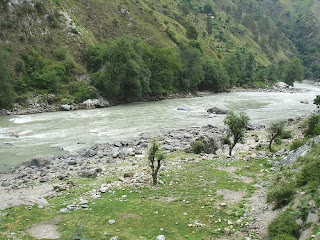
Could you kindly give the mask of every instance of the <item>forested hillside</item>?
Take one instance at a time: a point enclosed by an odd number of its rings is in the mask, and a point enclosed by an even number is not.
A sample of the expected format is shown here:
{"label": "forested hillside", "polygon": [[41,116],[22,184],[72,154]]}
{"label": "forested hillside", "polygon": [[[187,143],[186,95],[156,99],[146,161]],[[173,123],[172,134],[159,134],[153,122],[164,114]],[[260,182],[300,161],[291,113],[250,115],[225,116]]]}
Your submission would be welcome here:
{"label": "forested hillside", "polygon": [[[318,78],[319,68],[319,38],[317,8],[320,2],[314,1],[302,6],[292,0],[286,5],[282,1],[270,2],[271,0],[258,1],[216,0],[198,1],[192,0],[162,1],[148,0],[117,0],[113,1],[55,0],[46,1],[38,0],[0,0],[0,7],[0,79],[0,108],[11,108],[15,102],[23,106],[29,98],[41,94],[43,101],[63,103],[75,103],[102,96],[115,103],[127,102],[163,96],[173,93],[202,90],[223,91],[235,86],[254,87],[264,87],[281,79],[292,85],[294,80],[302,80],[302,67],[297,57],[301,57],[306,67],[306,76],[310,78]],[[294,12],[286,22],[281,19],[285,11]],[[309,10],[300,16],[296,9],[306,9],[309,5]],[[308,37],[305,31],[312,31],[312,35]],[[313,21],[307,25],[303,23]]]}
{"label": "forested hillside", "polygon": [[309,78],[320,79],[320,0],[308,0],[304,1],[294,0],[289,1],[281,0],[263,0],[262,5],[269,16],[273,19],[276,24],[283,32],[295,45],[302,60],[305,67],[305,77]]}

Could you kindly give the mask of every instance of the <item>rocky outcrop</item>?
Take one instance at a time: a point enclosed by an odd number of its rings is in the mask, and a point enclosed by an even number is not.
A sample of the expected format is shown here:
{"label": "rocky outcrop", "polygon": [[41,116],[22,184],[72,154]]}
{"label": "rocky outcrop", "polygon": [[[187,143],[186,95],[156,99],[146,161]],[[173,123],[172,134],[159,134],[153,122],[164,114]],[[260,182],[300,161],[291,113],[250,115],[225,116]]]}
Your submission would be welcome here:
{"label": "rocky outcrop", "polygon": [[89,99],[80,104],[80,107],[83,109],[93,109],[98,108],[109,107],[110,105],[110,103],[104,99],[102,98],[98,98],[100,99]]}
{"label": "rocky outcrop", "polygon": [[311,149],[314,144],[320,142],[320,136],[318,136],[311,139],[310,139],[303,145],[297,149],[289,152],[288,155],[282,158],[282,163],[285,164],[292,164],[297,161],[299,157],[302,157],[306,155]]}

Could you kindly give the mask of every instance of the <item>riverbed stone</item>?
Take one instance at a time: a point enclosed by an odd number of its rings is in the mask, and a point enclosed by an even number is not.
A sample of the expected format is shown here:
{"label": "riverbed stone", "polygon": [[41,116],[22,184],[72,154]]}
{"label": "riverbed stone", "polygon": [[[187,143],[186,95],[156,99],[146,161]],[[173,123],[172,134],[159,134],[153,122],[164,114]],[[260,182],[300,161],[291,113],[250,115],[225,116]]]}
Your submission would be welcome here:
{"label": "riverbed stone", "polygon": [[49,156],[39,155],[38,155],[32,159],[28,162],[27,161],[27,166],[30,167],[35,166],[39,168],[48,166],[51,163],[50,158]]}
{"label": "riverbed stone", "polygon": [[213,107],[207,110],[208,113],[221,114],[226,114],[228,113],[228,109],[223,108],[219,107]]}

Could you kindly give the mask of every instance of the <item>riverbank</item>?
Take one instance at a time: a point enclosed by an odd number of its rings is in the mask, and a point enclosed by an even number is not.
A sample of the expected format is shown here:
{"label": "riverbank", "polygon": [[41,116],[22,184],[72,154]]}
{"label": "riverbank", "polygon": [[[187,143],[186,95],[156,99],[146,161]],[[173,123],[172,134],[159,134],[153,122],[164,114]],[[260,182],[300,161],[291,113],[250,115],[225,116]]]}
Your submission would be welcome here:
{"label": "riverbank", "polygon": [[[44,96],[40,95],[34,96],[26,101],[26,102],[23,106],[19,104],[15,104],[12,110],[8,110],[4,109],[0,110],[0,116],[13,115],[25,115],[49,112],[66,111],[85,110],[115,106],[140,101],[138,102],[160,101],[168,99],[190,98],[199,97],[205,96],[213,94],[218,94],[220,93],[208,91],[203,92],[199,92],[183,94],[183,93],[170,94],[166,96],[152,97],[145,99],[133,100],[129,102],[123,102],[109,101],[101,97],[97,99],[89,99],[81,103],[73,103],[69,104],[55,103],[55,96],[51,94],[52,95]],[[228,91],[224,92],[268,92],[297,93],[301,92],[301,89],[292,87],[280,82],[270,88],[246,88],[234,87]],[[307,82],[311,83],[310,81]]]}
{"label": "riverbank", "polygon": [[[227,146],[223,144],[224,130],[211,126],[170,131],[156,137],[166,157],[159,175],[159,186],[151,187],[151,177],[146,158],[148,146],[152,138],[143,134],[129,141],[116,141],[111,144],[102,144],[96,145],[78,154],[59,156],[38,156],[7,173],[0,175],[1,188],[0,195],[0,217],[5,227],[0,228],[0,233],[3,237],[13,233],[17,236],[29,236],[53,239],[69,237],[71,233],[92,237],[91,233],[100,239],[109,239],[118,235],[120,240],[131,236],[144,239],[154,239],[158,235],[163,234],[175,240],[182,234],[190,239],[208,236],[217,239],[238,239],[242,238],[259,239],[266,234],[267,226],[279,211],[272,211],[272,204],[266,203],[266,192],[272,177],[281,167],[281,160],[291,152],[287,148],[295,138],[300,139],[302,132],[299,121],[291,121],[288,126],[294,138],[283,140],[281,145],[277,145],[275,154],[266,150],[267,143],[266,132],[263,127],[254,128],[246,133],[246,143],[237,145],[231,157],[227,155]],[[200,139],[211,144],[208,153],[196,155],[189,151],[193,142]],[[150,230],[141,229],[148,222]],[[82,221],[85,213],[87,221],[85,226]],[[43,227],[50,230],[39,233]],[[14,223],[7,225],[12,219]],[[18,207],[22,204],[28,207]],[[75,229],[76,224],[80,229]],[[130,226],[135,225],[134,229]]]}

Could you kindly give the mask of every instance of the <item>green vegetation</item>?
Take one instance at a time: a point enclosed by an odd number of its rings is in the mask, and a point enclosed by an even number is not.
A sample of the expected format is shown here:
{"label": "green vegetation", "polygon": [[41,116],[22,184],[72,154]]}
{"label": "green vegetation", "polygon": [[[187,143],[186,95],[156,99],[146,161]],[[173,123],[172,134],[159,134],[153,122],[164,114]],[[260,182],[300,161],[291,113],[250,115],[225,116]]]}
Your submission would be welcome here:
{"label": "green vegetation", "polygon": [[284,67],[283,74],[283,78],[284,82],[291,86],[293,86],[294,82],[301,82],[303,79],[303,68],[300,59],[296,58],[287,63]]}
{"label": "green vegetation", "polygon": [[[26,229],[42,221],[50,222],[57,218],[56,223],[62,239],[109,239],[113,236],[118,236],[122,239],[155,239],[157,235],[162,234],[171,239],[204,239],[214,238],[218,239],[224,236],[224,228],[228,227],[228,219],[234,223],[240,218],[244,216],[245,208],[243,200],[223,207],[217,207],[221,202],[225,201],[222,196],[216,193],[220,188],[250,194],[254,189],[251,185],[243,182],[226,171],[216,169],[217,167],[226,165],[226,159],[214,161],[210,160],[192,161],[181,164],[181,160],[194,158],[193,154],[174,152],[165,157],[168,161],[176,163],[179,168],[170,169],[164,162],[165,170],[159,170],[159,177],[165,184],[159,184],[155,187],[148,184],[141,186],[122,186],[118,188],[111,188],[98,199],[88,198],[89,204],[89,210],[77,210],[63,214],[58,211],[67,205],[78,201],[80,197],[88,197],[93,188],[100,184],[116,180],[119,176],[115,170],[113,175],[106,179],[70,179],[75,182],[76,186],[58,194],[53,198],[48,198],[50,205],[41,209],[36,206],[29,209],[23,206],[5,210],[6,214],[0,216],[1,222],[0,229],[2,238],[13,232],[22,239],[32,239]],[[254,176],[260,172],[259,164],[266,162],[260,161],[245,162],[241,160],[229,160],[227,164],[241,168],[249,164],[249,170],[245,170],[246,174]],[[149,160],[145,159],[139,163],[139,167],[147,167]],[[117,222],[111,225],[107,223],[111,218]],[[241,227],[234,224],[233,230],[237,231]]]}
{"label": "green vegetation", "polygon": [[10,63],[12,60],[12,54],[10,51],[6,50],[1,50],[0,48],[0,109],[6,108],[10,108],[14,102],[15,98],[14,88],[13,83],[13,78],[12,74],[10,70]]}
{"label": "green vegetation", "polygon": [[201,141],[195,141],[192,146],[192,152],[196,154],[199,154],[205,151],[205,144]]}
{"label": "green vegetation", "polygon": [[249,117],[243,112],[242,111],[239,115],[231,111],[228,114],[224,120],[224,124],[228,127],[228,136],[232,138],[232,142],[230,142],[229,147],[229,153],[230,157],[232,155],[232,151],[236,144],[244,140],[244,135],[246,130],[247,130],[249,122]]}
{"label": "green vegetation", "polygon": [[[307,155],[299,159],[299,161],[293,165],[286,165],[286,168],[281,170],[274,180],[276,186],[269,189],[267,196],[267,201],[275,203],[274,208],[282,207],[291,204],[287,210],[270,223],[268,230],[269,239],[281,239],[285,233],[286,234],[284,239],[296,239],[300,236],[300,231],[305,229],[308,225],[307,220],[309,212],[311,211],[308,202],[313,200],[315,203],[315,208],[319,208],[320,204],[319,192],[320,176],[320,169],[319,160],[320,152],[319,143],[316,143]],[[295,192],[304,192],[303,196],[294,199]],[[301,219],[303,225],[298,225],[296,222],[297,219]],[[293,201],[298,206],[293,209]]]}
{"label": "green vegetation", "polygon": [[300,234],[299,229],[300,231],[300,226],[294,221],[296,220],[294,214],[290,213],[289,209],[287,211],[283,213],[271,222],[271,223],[268,228],[268,235],[271,240],[278,239],[295,239],[299,238]]}
{"label": "green vegetation", "polygon": [[272,151],[272,142],[278,138],[284,133],[285,129],[285,121],[276,121],[278,122],[274,122],[268,127],[267,131],[269,135],[268,134],[269,140],[269,151]]}
{"label": "green vegetation", "polygon": [[291,182],[275,187],[270,190],[267,195],[267,201],[270,203],[274,202],[274,209],[280,208],[287,205],[293,198],[294,195],[296,190],[295,191],[294,186]]}
{"label": "green vegetation", "polygon": [[151,146],[149,148],[148,155],[149,165],[151,169],[151,173],[153,182],[153,185],[157,185],[158,179],[158,173],[161,166],[162,161],[164,160],[164,156],[161,152],[159,148],[159,144],[154,140],[151,142]]}
{"label": "green vegetation", "polygon": [[320,115],[318,114],[312,114],[307,120],[307,127],[305,131],[305,135],[310,137],[320,135]]}
{"label": "green vegetation", "polygon": [[316,98],[315,98],[313,103],[319,108],[320,106],[320,95],[317,95]]}
{"label": "green vegetation", "polygon": [[296,139],[291,143],[290,150],[295,150],[302,146],[305,142],[303,139]]}
{"label": "green vegetation", "polygon": [[[13,51],[13,62],[17,68],[11,67],[12,83],[18,96],[27,96],[41,94],[56,94],[58,101],[79,102],[95,95],[94,86],[101,95],[114,102],[127,102],[161,96],[177,92],[190,92],[198,90],[224,91],[234,86],[253,87],[265,87],[281,79],[292,85],[294,80],[301,80],[301,65],[291,41],[281,33],[287,28],[277,27],[272,20],[274,16],[265,5],[269,0],[244,2],[240,1],[226,2],[198,1],[114,1],[105,3],[91,0],[87,8],[83,8],[84,1],[35,1],[34,6],[29,4],[14,4],[8,12],[7,1],[1,1],[0,16],[1,27],[0,42],[8,42]],[[86,83],[74,83],[77,76],[91,72],[91,80]],[[64,54],[66,58],[78,70],[72,71],[66,67],[66,61],[56,57],[57,51]],[[317,64],[312,64],[305,72],[306,77],[315,76],[319,69]],[[300,55],[305,68],[309,60],[315,63],[311,58]],[[308,50],[315,60],[316,51],[309,43]],[[280,0],[271,5],[283,4]],[[287,56],[293,59],[287,63]],[[23,100],[13,98],[12,102]],[[88,68],[82,68],[87,62]],[[301,8],[310,6],[302,4]],[[14,24],[19,23],[28,22],[28,24]]]}

